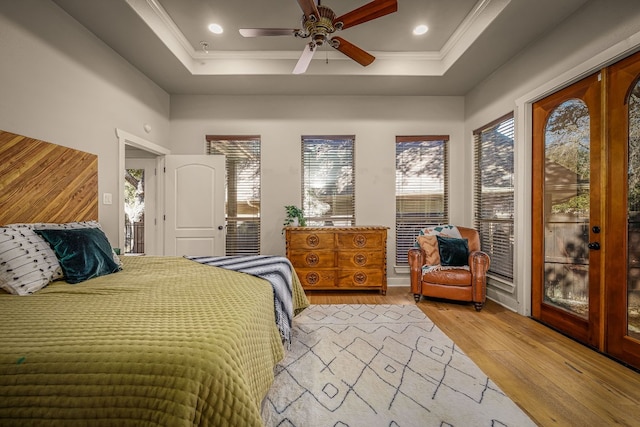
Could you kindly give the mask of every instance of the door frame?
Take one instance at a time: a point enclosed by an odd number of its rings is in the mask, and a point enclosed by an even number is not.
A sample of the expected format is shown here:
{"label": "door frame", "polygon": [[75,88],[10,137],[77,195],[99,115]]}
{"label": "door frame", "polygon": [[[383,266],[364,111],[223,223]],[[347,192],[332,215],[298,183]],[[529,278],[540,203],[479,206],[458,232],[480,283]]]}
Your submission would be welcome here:
{"label": "door frame", "polygon": [[[124,248],[124,236],[122,231],[124,230],[124,184],[125,180],[124,173],[126,165],[125,160],[125,154],[126,146],[130,146],[150,153],[156,155],[156,169],[159,171],[164,169],[164,156],[172,153],[168,149],[127,132],[116,127],[116,134],[118,138],[118,194],[117,198],[118,204],[118,248]],[[162,179],[157,179],[157,196],[154,215],[157,218],[162,218],[162,214],[161,210],[164,205],[164,184]],[[158,226],[155,240],[156,243],[164,241],[164,226]],[[164,255],[164,250],[162,246],[157,244],[154,250],[157,255]]]}

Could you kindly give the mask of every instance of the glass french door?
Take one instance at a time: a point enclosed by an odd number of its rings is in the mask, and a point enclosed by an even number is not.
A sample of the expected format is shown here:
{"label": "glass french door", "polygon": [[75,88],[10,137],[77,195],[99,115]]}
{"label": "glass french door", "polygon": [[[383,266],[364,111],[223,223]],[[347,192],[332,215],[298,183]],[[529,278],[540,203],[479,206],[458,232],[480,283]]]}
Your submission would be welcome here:
{"label": "glass french door", "polygon": [[640,53],[637,53],[535,103],[533,109],[532,288],[532,313],[533,317],[604,353],[640,369]]}
{"label": "glass french door", "polygon": [[601,170],[603,166],[601,151],[601,74],[597,73],[535,103],[533,107],[533,151],[532,294],[532,316],[592,347],[597,347],[601,344],[600,327],[601,260],[602,248]]}
{"label": "glass french door", "polygon": [[605,267],[608,274],[606,290],[606,321],[607,353],[640,369],[640,52],[611,66],[608,75],[609,88],[607,101],[610,147],[610,162],[607,210],[613,227],[609,226],[606,235],[608,248]]}

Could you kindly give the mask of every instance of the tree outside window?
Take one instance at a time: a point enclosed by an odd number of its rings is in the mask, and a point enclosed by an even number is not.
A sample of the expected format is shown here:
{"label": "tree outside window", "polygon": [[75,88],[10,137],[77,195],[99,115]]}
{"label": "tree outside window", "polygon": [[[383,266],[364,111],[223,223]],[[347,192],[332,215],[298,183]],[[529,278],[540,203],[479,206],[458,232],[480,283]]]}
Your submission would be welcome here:
{"label": "tree outside window", "polygon": [[144,169],[126,169],[125,172],[124,208],[125,212],[125,244],[124,253],[144,253],[144,210],[145,206],[144,199]]}
{"label": "tree outside window", "polygon": [[302,136],[302,162],[303,176],[302,191],[303,197],[302,204],[305,217],[309,226],[346,226],[355,225],[355,189],[354,166],[354,136]]}

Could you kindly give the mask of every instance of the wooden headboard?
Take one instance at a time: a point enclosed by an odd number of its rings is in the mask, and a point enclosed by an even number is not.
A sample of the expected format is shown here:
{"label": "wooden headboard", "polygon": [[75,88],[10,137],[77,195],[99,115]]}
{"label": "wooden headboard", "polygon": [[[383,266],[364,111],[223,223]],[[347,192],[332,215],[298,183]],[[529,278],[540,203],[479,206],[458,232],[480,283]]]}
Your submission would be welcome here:
{"label": "wooden headboard", "polygon": [[15,223],[48,222],[61,223],[75,221],[98,220],[98,159],[96,155],[11,133],[0,130],[0,225]]}

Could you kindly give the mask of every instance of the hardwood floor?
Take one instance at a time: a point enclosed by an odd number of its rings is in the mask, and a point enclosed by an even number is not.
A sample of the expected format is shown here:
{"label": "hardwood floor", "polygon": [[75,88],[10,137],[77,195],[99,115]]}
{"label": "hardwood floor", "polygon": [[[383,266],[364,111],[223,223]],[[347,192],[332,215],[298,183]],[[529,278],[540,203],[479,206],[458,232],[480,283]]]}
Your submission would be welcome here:
{"label": "hardwood floor", "polygon": [[[423,299],[418,304],[419,308],[444,332],[514,401],[540,426],[640,426],[640,374],[570,339],[531,319],[517,314],[491,301],[487,303],[481,312],[476,312],[472,305]],[[416,304],[408,287],[389,287],[386,297],[375,292],[344,292],[315,291],[306,293],[312,304]]]}

